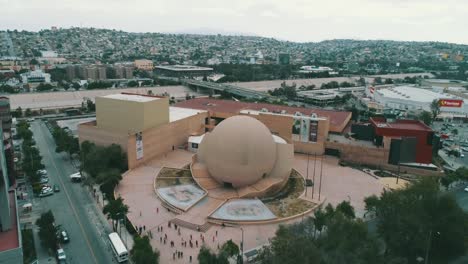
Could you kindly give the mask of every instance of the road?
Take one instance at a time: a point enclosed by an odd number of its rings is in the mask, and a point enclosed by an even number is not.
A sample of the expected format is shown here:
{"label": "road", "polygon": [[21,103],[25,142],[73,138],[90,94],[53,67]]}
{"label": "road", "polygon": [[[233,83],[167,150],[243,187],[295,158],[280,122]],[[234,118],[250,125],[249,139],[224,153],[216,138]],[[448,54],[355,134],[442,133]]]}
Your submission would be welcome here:
{"label": "road", "polygon": [[40,198],[41,207],[46,210],[51,209],[55,217],[56,224],[61,225],[69,234],[70,242],[64,245],[64,249],[66,253],[68,262],[66,263],[75,264],[81,263],[92,264],[111,263],[115,262],[111,251],[107,243],[106,236],[111,230],[104,217],[97,209],[93,200],[89,194],[81,184],[73,183],[69,180],[68,176],[77,171],[72,165],[66,154],[60,153],[55,153],[55,143],[45,124],[41,121],[31,122],[31,126],[37,146],[43,157],[43,161],[50,179],[49,184],[56,184],[60,186],[60,192],[48,197]]}
{"label": "road", "polygon": [[3,34],[4,36],[4,44],[7,46],[8,50],[9,56],[14,57],[16,57],[16,53],[13,45],[11,37],[10,37],[8,32],[5,31]]}

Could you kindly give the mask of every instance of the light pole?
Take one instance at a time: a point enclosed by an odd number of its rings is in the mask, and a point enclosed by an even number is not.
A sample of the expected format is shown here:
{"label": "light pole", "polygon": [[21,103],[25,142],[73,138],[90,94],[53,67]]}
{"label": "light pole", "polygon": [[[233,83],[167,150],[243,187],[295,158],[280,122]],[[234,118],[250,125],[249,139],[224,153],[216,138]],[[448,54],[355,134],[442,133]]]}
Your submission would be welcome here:
{"label": "light pole", "polygon": [[[427,264],[429,263],[429,255],[432,242],[432,235],[433,231],[431,227],[431,230],[429,232],[429,236],[427,245],[426,249],[426,253],[424,263]],[[440,235],[440,232],[436,232],[437,235]]]}

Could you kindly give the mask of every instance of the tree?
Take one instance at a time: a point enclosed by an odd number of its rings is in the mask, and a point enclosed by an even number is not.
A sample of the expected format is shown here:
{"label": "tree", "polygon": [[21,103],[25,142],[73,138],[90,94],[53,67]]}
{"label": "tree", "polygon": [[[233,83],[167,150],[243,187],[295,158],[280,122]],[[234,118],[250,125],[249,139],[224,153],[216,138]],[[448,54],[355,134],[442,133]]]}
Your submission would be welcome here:
{"label": "tree", "polygon": [[240,247],[231,240],[233,239],[230,239],[223,244],[220,251],[221,251],[221,254],[223,254],[227,257],[229,258],[230,257],[238,256],[240,251],[239,248]]}
{"label": "tree", "polygon": [[112,199],[104,206],[103,211],[104,214],[107,215],[108,219],[112,219],[113,225],[113,229],[115,232],[117,225],[117,221],[122,218],[125,217],[128,212],[128,206],[123,203],[123,198],[119,197],[117,199],[113,200]]}
{"label": "tree", "polygon": [[345,216],[351,219],[353,219],[355,218],[355,214],[354,209],[351,205],[349,201],[342,201],[341,203],[336,206],[336,210],[340,212]]}
{"label": "tree", "polygon": [[25,112],[25,116],[28,117],[32,116],[32,112],[30,108],[27,108]]}
{"label": "tree", "polygon": [[23,112],[21,107],[17,107],[19,108],[16,108],[14,112],[12,112],[12,116],[16,118],[19,118],[23,116]]}
{"label": "tree", "polygon": [[419,114],[418,119],[424,123],[425,124],[429,126],[432,124],[433,120],[433,116],[430,112],[426,111],[424,111]]}
{"label": "tree", "polygon": [[136,81],[132,80],[133,81],[129,81],[127,85],[129,86],[127,87],[137,87],[138,85],[138,83]]}
{"label": "tree", "polygon": [[200,264],[228,264],[229,262],[226,256],[223,254],[216,255],[216,254],[211,252],[208,248],[203,245],[200,249],[197,259]]}
{"label": "tree", "polygon": [[103,171],[98,174],[96,180],[97,183],[101,184],[100,188],[102,192],[106,194],[107,197],[111,197],[113,194],[114,189],[119,183],[122,178],[121,174],[118,169],[109,169],[104,171]]}
{"label": "tree", "polygon": [[299,225],[288,227],[280,225],[274,237],[271,241],[270,245],[264,247],[260,252],[257,258],[259,263],[280,264],[290,264],[303,263],[316,264],[320,263],[321,258],[320,253],[316,246],[307,235],[304,231],[304,228]]}
{"label": "tree", "polygon": [[150,243],[148,236],[138,237],[140,236],[136,236],[135,235],[133,248],[130,251],[132,261],[136,264],[158,264],[159,262],[159,253],[157,250],[153,250],[153,249]]}
{"label": "tree", "polygon": [[55,221],[52,211],[49,210],[48,212],[41,214],[40,218],[36,219],[36,224],[39,228],[39,235],[42,245],[46,248],[52,251],[56,250],[57,244],[58,244],[57,233],[57,229],[54,223]]}
{"label": "tree", "polygon": [[425,257],[426,253],[430,252],[429,263],[448,263],[450,259],[463,255],[466,249],[465,238],[468,234],[468,215],[459,207],[454,198],[450,194],[440,192],[437,179],[431,178],[424,178],[405,189],[389,191],[384,191],[381,196],[366,199],[366,208],[375,213],[377,224],[377,232],[386,244],[386,253],[405,259],[411,263],[418,257]]}
{"label": "tree", "polygon": [[435,119],[440,113],[440,104],[438,99],[435,99],[431,102],[430,107],[433,119]]}

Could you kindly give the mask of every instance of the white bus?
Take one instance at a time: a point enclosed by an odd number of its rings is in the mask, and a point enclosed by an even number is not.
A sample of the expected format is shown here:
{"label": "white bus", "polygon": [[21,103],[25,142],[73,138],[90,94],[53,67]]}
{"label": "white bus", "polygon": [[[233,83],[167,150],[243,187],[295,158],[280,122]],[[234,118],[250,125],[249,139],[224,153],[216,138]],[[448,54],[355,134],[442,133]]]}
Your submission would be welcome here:
{"label": "white bus", "polygon": [[124,262],[128,260],[129,256],[128,252],[124,244],[119,236],[116,232],[115,232],[108,235],[111,246],[114,253],[118,262]]}

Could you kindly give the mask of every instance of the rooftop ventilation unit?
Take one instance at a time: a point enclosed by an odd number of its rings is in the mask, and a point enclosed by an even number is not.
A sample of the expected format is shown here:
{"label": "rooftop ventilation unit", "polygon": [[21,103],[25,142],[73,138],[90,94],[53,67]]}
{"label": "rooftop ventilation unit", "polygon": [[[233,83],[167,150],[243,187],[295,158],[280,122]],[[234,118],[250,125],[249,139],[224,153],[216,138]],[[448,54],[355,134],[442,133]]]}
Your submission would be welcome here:
{"label": "rooftop ventilation unit", "polygon": [[281,113],[282,114],[286,114],[287,113],[286,110],[281,110],[280,114]]}
{"label": "rooftop ventilation unit", "polygon": [[317,118],[318,117],[316,113],[312,113],[311,116],[311,118]]}
{"label": "rooftop ventilation unit", "polygon": [[268,112],[268,109],[267,108],[263,108],[262,107],[261,112]]}
{"label": "rooftop ventilation unit", "polygon": [[302,116],[302,113],[297,111],[296,111],[294,115],[297,116]]}

